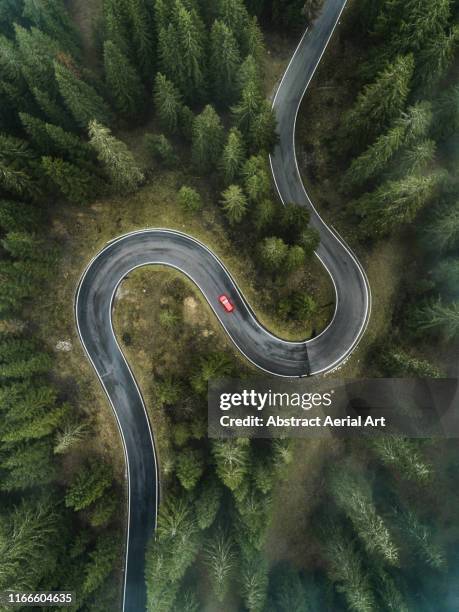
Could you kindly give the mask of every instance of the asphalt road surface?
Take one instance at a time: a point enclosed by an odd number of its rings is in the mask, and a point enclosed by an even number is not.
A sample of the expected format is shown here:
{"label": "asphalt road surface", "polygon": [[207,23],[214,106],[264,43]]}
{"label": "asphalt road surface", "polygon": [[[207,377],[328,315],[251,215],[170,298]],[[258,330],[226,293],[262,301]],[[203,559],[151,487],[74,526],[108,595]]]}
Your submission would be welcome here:
{"label": "asphalt road surface", "polygon": [[[271,159],[273,174],[280,197],[284,203],[293,202],[311,209],[311,224],[320,232],[321,241],[317,255],[330,274],[336,290],[336,305],[334,317],[327,329],[314,339],[302,342],[288,342],[276,337],[261,325],[224,265],[206,246],[187,235],[167,229],[151,229],[130,233],[111,242],[90,262],[79,284],[75,302],[76,321],[81,341],[107,395],[119,425],[126,458],[129,508],[123,600],[123,612],[141,612],[146,609],[146,591],[144,578],[146,545],[155,529],[159,498],[159,475],[153,437],[141,393],[116,339],[112,324],[113,300],[119,284],[130,271],[140,266],[160,264],[172,267],[184,273],[199,287],[230,338],[241,352],[259,368],[271,374],[288,377],[304,376],[329,371],[341,364],[356,346],[367,325],[371,304],[369,287],[362,267],[346,245],[321,219],[305,191],[299,174],[295,152],[295,123],[299,105],[344,8],[345,0],[326,0],[322,13],[312,28],[305,33],[285,73],[274,102],[279,127],[280,143]],[[226,313],[217,300],[222,293],[229,295],[236,308],[232,314]]]}

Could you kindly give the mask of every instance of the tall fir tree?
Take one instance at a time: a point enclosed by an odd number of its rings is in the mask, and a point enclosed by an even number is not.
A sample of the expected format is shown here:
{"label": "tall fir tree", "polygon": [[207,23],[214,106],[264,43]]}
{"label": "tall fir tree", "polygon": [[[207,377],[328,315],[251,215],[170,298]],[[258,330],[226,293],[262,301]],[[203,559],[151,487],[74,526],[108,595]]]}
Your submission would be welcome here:
{"label": "tall fir tree", "polygon": [[195,118],[193,125],[192,155],[193,161],[197,168],[202,171],[207,171],[216,167],[221,156],[223,146],[224,130],[220,118],[212,106],[207,105],[199,116]]}
{"label": "tall fir tree", "polygon": [[62,96],[68,109],[71,113],[79,126],[86,129],[93,119],[105,124],[110,124],[112,116],[109,107],[94,89],[93,87],[82,80],[70,69],[58,62],[54,63],[56,79]]}
{"label": "tall fir tree", "polygon": [[410,56],[398,56],[395,61],[378,74],[374,82],[366,86],[358,96],[354,106],[344,115],[340,133],[340,141],[344,149],[348,150],[353,147],[362,149],[364,145],[368,144],[383,131],[387,129],[393,120],[398,117],[403,109],[410,90],[410,84],[414,68],[414,58]]}
{"label": "tall fir tree", "polygon": [[143,86],[137,71],[115,43],[111,41],[105,41],[104,46],[104,65],[106,82],[113,100],[114,106],[117,111],[123,118],[132,120],[140,118],[143,113],[145,101],[145,94]]}
{"label": "tall fir tree", "polygon": [[118,192],[123,193],[135,191],[144,180],[144,175],[137,164],[132,154],[124,143],[113,136],[108,128],[100,124],[96,121],[91,121],[89,125],[89,130],[90,144],[95,150],[100,161],[106,170],[112,183]]}
{"label": "tall fir tree", "polygon": [[177,132],[179,125],[180,114],[183,104],[181,96],[175,85],[162,74],[158,73],[155,80],[154,97],[155,107],[162,126],[169,132],[173,133]]}
{"label": "tall fir tree", "polygon": [[239,66],[241,61],[238,46],[234,35],[227,25],[219,21],[215,21],[212,27],[210,41],[211,45],[210,58],[210,64],[211,80],[213,91],[214,99],[224,106],[230,104],[234,101],[238,89],[237,78]]}

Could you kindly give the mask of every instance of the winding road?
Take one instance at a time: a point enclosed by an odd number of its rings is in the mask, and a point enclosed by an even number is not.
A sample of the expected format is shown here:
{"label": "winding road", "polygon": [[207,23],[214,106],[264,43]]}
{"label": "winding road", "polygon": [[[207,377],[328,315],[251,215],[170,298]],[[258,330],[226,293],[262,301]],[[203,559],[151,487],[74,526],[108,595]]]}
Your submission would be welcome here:
{"label": "winding road", "polygon": [[[204,245],[190,236],[168,229],[149,229],[133,232],[115,239],[93,258],[82,276],[75,299],[75,316],[80,339],[106,393],[118,422],[125,453],[128,485],[128,523],[123,598],[123,612],[140,612],[146,609],[146,591],[144,578],[146,545],[155,528],[159,499],[159,474],[153,437],[142,395],[116,338],[112,323],[113,302],[119,284],[132,269],[147,265],[166,265],[181,271],[200,289],[233,343],[257,367],[271,374],[288,377],[311,375],[327,372],[341,364],[357,345],[365,330],[371,310],[371,300],[368,281],[361,265],[340,237],[323,222],[306,192],[299,173],[295,150],[295,128],[297,113],[303,97],[338,22],[347,0],[326,0],[321,14],[312,28],[305,32],[285,73],[273,103],[279,126],[280,142],[271,159],[273,176],[281,201],[307,206],[311,212],[311,223],[320,233],[321,242],[316,254],[331,276],[336,291],[336,304],[334,316],[328,327],[313,339],[302,342],[289,342],[276,337],[261,325],[224,264]],[[236,307],[233,314],[227,316],[218,302],[218,295],[228,293]]]}

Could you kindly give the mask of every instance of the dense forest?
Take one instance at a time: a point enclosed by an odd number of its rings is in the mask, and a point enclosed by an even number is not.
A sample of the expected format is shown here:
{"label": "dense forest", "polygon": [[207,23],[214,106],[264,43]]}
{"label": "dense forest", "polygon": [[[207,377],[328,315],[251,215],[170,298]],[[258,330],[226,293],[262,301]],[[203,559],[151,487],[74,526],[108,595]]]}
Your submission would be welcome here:
{"label": "dense forest", "polygon": [[[315,19],[322,3],[317,0],[104,0],[92,34],[96,58],[89,62],[79,31],[61,0],[0,0],[0,399],[0,589],[76,590],[79,610],[115,610],[119,596],[118,576],[122,557],[121,488],[108,461],[95,451],[85,457],[75,452],[95,435],[84,409],[54,375],[53,357],[45,351],[31,314],[59,264],[61,245],[44,238],[58,208],[88,206],[95,198],[128,197],[150,183],[153,174],[186,164],[209,184],[231,242],[258,268],[260,284],[277,297],[271,306],[278,317],[306,323],[318,308],[302,277],[319,239],[308,226],[308,213],[293,202],[281,208],[273,192],[267,155],[277,142],[275,119],[264,91],[265,47],[263,29],[296,34]],[[206,344],[197,348],[197,364],[154,379],[153,397],[168,422],[168,438],[163,449],[163,498],[156,537],[149,543],[146,575],[149,611],[202,611],[210,592],[220,609],[276,612],[405,610],[449,612],[455,608],[451,588],[459,573],[456,475],[459,455],[453,443],[396,438],[335,443],[318,472],[315,499],[302,499],[311,517],[303,536],[314,552],[308,564],[268,563],[264,550],[276,489],[287,479],[297,451],[289,441],[208,440],[205,398],[209,378],[246,373],[227,354]],[[394,336],[382,342],[370,364],[382,374],[437,376],[440,368],[411,350],[417,343],[434,344],[440,333],[450,350],[459,335],[459,211],[457,205],[457,142],[453,139],[459,125],[459,90],[455,60],[457,4],[451,0],[370,0],[352,3],[341,37],[358,41],[364,59],[348,88],[348,107],[327,147],[343,170],[338,188],[348,203],[344,214],[357,229],[360,250],[405,227],[419,256],[419,270],[396,306]],[[184,216],[201,214],[203,197],[193,184],[182,184],[177,195]],[[141,164],[120,135],[133,130],[140,133],[149,164]],[[164,308],[161,324],[173,335],[178,330],[178,313]]]}

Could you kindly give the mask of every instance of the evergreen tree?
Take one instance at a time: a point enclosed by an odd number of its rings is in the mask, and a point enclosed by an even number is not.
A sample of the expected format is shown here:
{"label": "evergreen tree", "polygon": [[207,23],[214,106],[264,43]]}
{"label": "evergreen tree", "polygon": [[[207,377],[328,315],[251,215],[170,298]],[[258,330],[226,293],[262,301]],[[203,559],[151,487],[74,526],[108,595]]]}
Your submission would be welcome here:
{"label": "evergreen tree", "polygon": [[378,436],[371,441],[371,447],[382,463],[393,469],[404,478],[422,484],[428,483],[431,479],[433,474],[432,466],[426,462],[415,441],[399,436],[392,435],[390,436]]}
{"label": "evergreen tree", "polygon": [[410,83],[414,68],[414,61],[411,55],[399,57],[378,74],[374,82],[366,86],[358,96],[354,106],[344,115],[340,137],[342,145],[346,149],[350,146],[366,144],[388,127],[393,120],[398,117],[403,109],[410,90]]}
{"label": "evergreen tree", "polygon": [[246,8],[242,0],[217,0],[215,9],[217,18],[222,22],[233,32],[237,39],[242,55],[245,56],[250,53],[249,44],[248,30],[250,26],[250,18]]}
{"label": "evergreen tree", "polygon": [[201,489],[198,496],[195,501],[196,514],[198,526],[202,530],[209,528],[213,523],[217,515],[221,502],[222,492],[221,488],[216,481],[205,478],[201,482]]}
{"label": "evergreen tree", "polygon": [[54,480],[56,476],[56,466],[52,460],[51,446],[48,439],[43,439],[39,440],[29,441],[14,446],[10,449],[6,458],[1,461],[0,466],[5,472],[0,483],[0,489],[4,491],[15,491],[35,487],[43,486]]}
{"label": "evergreen tree", "polygon": [[79,168],[73,164],[59,159],[48,157],[42,157],[42,166],[43,170],[50,180],[69,201],[75,203],[86,203],[92,199],[97,191],[93,177],[84,170]]}
{"label": "evergreen tree", "polygon": [[158,49],[160,60],[161,72],[176,85],[183,96],[191,102],[202,99],[206,84],[204,76],[205,56],[205,28],[195,8],[188,9],[185,3],[180,0],[176,0],[169,24],[160,28],[158,39]]}
{"label": "evergreen tree", "polygon": [[112,474],[110,466],[97,460],[91,460],[82,467],[68,489],[65,499],[66,506],[78,511],[86,508],[99,499],[112,484]]}
{"label": "evergreen tree", "polygon": [[438,263],[432,271],[432,275],[437,286],[441,289],[442,295],[446,295],[454,299],[459,299],[459,257],[447,258]]}
{"label": "evergreen tree", "polygon": [[224,135],[221,120],[211,105],[207,105],[204,109],[201,114],[194,119],[193,128],[192,153],[193,162],[200,171],[208,171],[216,166],[221,156]]}
{"label": "evergreen tree", "polygon": [[127,0],[126,5],[129,19],[131,39],[135,49],[135,56],[142,71],[143,78],[148,82],[152,78],[155,55],[155,43],[153,21],[152,3],[148,0]]}
{"label": "evergreen tree", "polygon": [[177,158],[172,145],[168,138],[163,134],[145,134],[144,139],[145,147],[152,157],[166,167],[172,167],[177,163]]}
{"label": "evergreen tree", "polygon": [[201,197],[198,192],[194,189],[186,186],[182,186],[178,194],[178,201],[180,206],[184,209],[190,212],[195,212],[199,211],[202,207],[202,201]]}
{"label": "evergreen tree", "polygon": [[157,73],[155,81],[155,87],[154,98],[156,110],[161,123],[164,128],[171,133],[175,133],[178,129],[180,112],[183,105],[180,93],[172,82],[167,79],[162,73]]}
{"label": "evergreen tree", "polygon": [[459,201],[449,206],[445,206],[438,210],[431,223],[424,229],[424,239],[426,246],[437,252],[446,252],[451,251],[459,245]]}
{"label": "evergreen tree", "polygon": [[0,554],[2,561],[0,572],[0,589],[16,589],[20,591],[33,590],[49,572],[54,572],[60,546],[50,546],[49,542],[59,537],[59,533],[61,526],[55,505],[46,500],[36,501],[32,499],[25,499],[6,515],[2,515],[2,522],[0,546]]}
{"label": "evergreen tree", "polygon": [[292,272],[304,266],[306,259],[306,254],[302,246],[298,245],[294,245],[289,247],[287,255],[285,262],[285,266],[287,271]]}
{"label": "evergreen tree", "polygon": [[32,152],[25,141],[6,135],[0,134],[0,187],[6,191],[18,196],[37,196],[38,190],[32,179],[32,172],[33,156]]}
{"label": "evergreen tree", "polygon": [[258,82],[250,80],[243,88],[240,101],[231,109],[235,123],[248,142],[251,143],[252,137],[257,128],[255,126],[261,110],[263,109],[263,97],[260,91]]}
{"label": "evergreen tree", "polygon": [[263,150],[267,152],[273,152],[275,147],[278,142],[279,138],[276,131],[277,127],[277,122],[274,111],[266,99],[261,105],[258,113],[254,118],[251,126],[250,137],[253,150]]}
{"label": "evergreen tree", "polygon": [[389,181],[380,186],[375,192],[365,194],[353,204],[355,210],[363,219],[360,226],[364,235],[382,236],[387,234],[394,228],[413,221],[419,211],[432,197],[438,184],[443,179],[443,174],[439,172],[424,176],[408,176],[398,181]]}
{"label": "evergreen tree", "polygon": [[63,49],[69,52],[75,57],[81,56],[81,45],[78,33],[72,23],[66,8],[62,0],[24,0],[23,16],[29,20],[34,25],[53,39],[59,42]]}
{"label": "evergreen tree", "polygon": [[212,83],[214,98],[222,104],[231,104],[237,93],[237,74],[241,61],[238,46],[233,33],[228,26],[217,20],[212,26],[210,42],[211,43],[210,60],[211,81]]}
{"label": "evergreen tree", "polygon": [[241,133],[235,128],[233,128],[229,131],[226,144],[223,150],[220,166],[225,183],[229,184],[237,178],[242,168],[242,166],[245,160],[245,149]]}
{"label": "evergreen tree", "polygon": [[258,202],[268,197],[271,189],[271,180],[269,171],[265,157],[261,154],[256,156],[251,156],[244,165],[242,173],[244,180],[244,187],[248,197],[253,202]]}
{"label": "evergreen tree", "polygon": [[91,121],[95,120],[103,124],[109,124],[111,121],[111,112],[106,104],[92,86],[86,83],[68,68],[59,62],[55,62],[55,75],[59,88],[60,93],[68,109],[79,126],[86,129]]}
{"label": "evergreen tree", "polygon": [[440,301],[428,303],[414,309],[410,323],[416,333],[420,334],[420,332],[441,333],[446,341],[453,341],[459,337],[459,300],[450,304],[445,304]]}
{"label": "evergreen tree", "polygon": [[415,513],[411,509],[398,514],[398,519],[404,534],[405,534],[415,550],[415,554],[425,563],[435,569],[440,570],[445,568],[446,562],[445,554],[441,547],[435,542],[432,536],[432,530],[425,524],[421,523]]}
{"label": "evergreen tree", "polygon": [[202,454],[197,450],[187,448],[181,452],[178,458],[176,469],[177,478],[185,490],[193,490],[204,472],[204,464]]}
{"label": "evergreen tree", "polygon": [[245,605],[250,612],[263,612],[265,604],[268,584],[268,572],[266,559],[260,553],[256,552],[248,558],[243,560],[241,576],[241,589]]}
{"label": "evergreen tree", "polygon": [[230,375],[232,370],[232,362],[225,353],[219,352],[212,352],[207,357],[200,359],[197,370],[195,371],[190,380],[192,386],[195,391],[200,394],[203,394],[207,392],[208,381],[212,378],[222,377]]}
{"label": "evergreen tree", "polygon": [[394,126],[384,133],[358,157],[354,160],[343,178],[342,185],[345,190],[361,185],[370,179],[377,176],[386,168],[388,163],[401,148],[413,144],[416,140],[425,135],[432,121],[432,112],[430,103],[422,102],[409,108],[403,116],[395,122]]}
{"label": "evergreen tree", "polygon": [[96,546],[93,551],[89,554],[90,560],[86,565],[85,570],[85,576],[82,588],[83,594],[87,595],[94,592],[104,581],[114,568],[114,565],[119,553],[116,541],[110,533],[102,533],[97,540]]}
{"label": "evergreen tree", "polygon": [[208,567],[212,581],[212,587],[219,603],[223,601],[228,590],[230,577],[235,565],[236,560],[232,542],[228,536],[221,531],[217,531],[211,538],[205,549],[205,560]]}
{"label": "evergreen tree", "polygon": [[278,210],[278,206],[272,202],[272,200],[264,198],[257,203],[254,210],[254,224],[258,233],[266,233],[271,228],[273,228],[274,222],[277,216]]}
{"label": "evergreen tree", "polygon": [[288,252],[288,247],[281,238],[269,237],[263,240],[258,249],[259,258],[263,266],[269,271],[275,272],[280,270],[280,268],[284,265]]}
{"label": "evergreen tree", "polygon": [[221,199],[222,206],[231,225],[241,222],[247,211],[247,200],[241,188],[237,185],[230,185],[222,194],[222,201]]}
{"label": "evergreen tree", "polygon": [[128,193],[137,189],[144,180],[144,176],[131,153],[125,143],[117,139],[112,135],[110,130],[96,121],[90,121],[89,128],[90,143],[96,152],[99,160],[103,165],[107,172],[114,187],[121,193]]}
{"label": "evergreen tree", "polygon": [[111,41],[105,41],[104,46],[104,65],[106,82],[112,96],[116,110],[124,117],[128,119],[132,119],[137,117],[142,114],[144,103],[144,90],[140,79],[134,67],[118,47]]}
{"label": "evergreen tree", "polygon": [[72,121],[60,105],[55,100],[51,98],[45,90],[44,90],[35,87],[31,89],[37,103],[41,110],[49,121],[66,129],[71,129],[74,127]]}
{"label": "evergreen tree", "polygon": [[226,440],[215,440],[212,444],[212,452],[215,459],[216,467],[216,473],[224,485],[234,492],[241,486],[248,472],[250,464],[248,441],[243,439],[230,439]]}
{"label": "evergreen tree", "polygon": [[353,542],[345,536],[341,529],[335,528],[326,532],[326,539],[325,550],[328,567],[327,573],[331,581],[336,584],[337,591],[342,593],[351,612],[372,612],[378,608],[368,575],[365,572],[363,561]]}
{"label": "evergreen tree", "polygon": [[24,78],[30,89],[35,88],[47,92],[50,97],[54,98],[57,93],[56,82],[54,78],[54,64],[55,58],[59,56],[62,51],[58,42],[42,32],[39,28],[33,27],[29,30],[26,29],[19,24],[15,24],[15,37],[21,62],[21,70]]}
{"label": "evergreen tree", "polygon": [[347,462],[338,469],[332,471],[329,482],[329,490],[335,502],[344,512],[353,525],[359,537],[363,542],[369,554],[376,554],[392,565],[397,565],[399,560],[399,552],[387,527],[377,511],[372,498],[371,488],[363,473]]}

